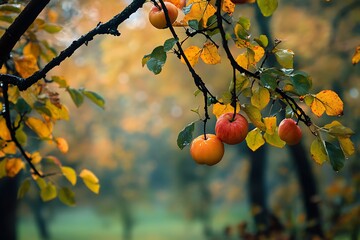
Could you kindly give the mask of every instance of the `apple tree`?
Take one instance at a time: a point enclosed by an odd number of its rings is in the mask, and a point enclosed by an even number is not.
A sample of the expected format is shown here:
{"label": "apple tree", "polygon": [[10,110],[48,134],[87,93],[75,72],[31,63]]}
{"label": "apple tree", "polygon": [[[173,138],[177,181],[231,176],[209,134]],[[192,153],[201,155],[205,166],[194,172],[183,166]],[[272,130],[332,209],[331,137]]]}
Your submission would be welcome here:
{"label": "apple tree", "polygon": [[[179,58],[179,64],[185,64],[188,70],[188,75],[197,89],[193,96],[203,99],[202,107],[192,110],[198,119],[190,123],[179,133],[177,143],[180,149],[190,145],[194,138],[194,128],[204,129],[199,142],[191,147],[202,164],[212,157],[203,147],[210,140],[216,139],[217,148],[212,149],[213,154],[220,157],[215,162],[222,160],[223,142],[238,143],[244,140],[251,150],[255,151],[265,144],[280,148],[300,141],[302,131],[310,131],[313,135],[309,153],[314,161],[320,164],[328,162],[336,172],[344,166],[345,159],[353,155],[355,148],[350,138],[355,133],[337,119],[343,115],[344,104],[337,93],[328,88],[314,93],[311,89],[313,79],[306,73],[294,67],[294,52],[283,46],[281,39],[271,39],[263,33],[257,36],[251,35],[251,21],[241,15],[241,8],[235,7],[240,4],[256,4],[265,17],[271,16],[277,10],[278,0],[239,1],[221,0],[212,1],[196,0],[159,0],[146,3],[154,5],[149,12],[149,22],[161,31],[170,31],[172,37],[163,41],[151,51],[138,60],[154,74],[160,74],[168,57]],[[2,113],[0,119],[0,139],[1,145],[0,178],[13,178],[23,170],[27,176],[19,188],[18,196],[23,197],[33,184],[40,189],[40,196],[45,202],[57,197],[66,204],[71,205],[75,204],[74,193],[70,186],[58,184],[64,178],[70,185],[75,185],[79,176],[87,187],[95,193],[99,193],[100,185],[97,176],[87,168],[77,173],[72,167],[62,165],[60,160],[52,156],[43,155],[39,150],[31,148],[31,142],[34,137],[38,140],[57,147],[60,152],[65,153],[69,150],[65,136],[57,136],[52,132],[58,122],[69,118],[69,113],[58,93],[60,89],[66,91],[77,106],[82,105],[85,97],[103,109],[106,100],[93,90],[72,88],[69,80],[58,76],[50,75],[49,72],[80,48],[90,42],[98,35],[111,35],[121,37],[118,27],[145,4],[145,0],[134,0],[124,9],[107,22],[100,23],[91,30],[72,42],[67,48],[58,53],[43,34],[55,34],[61,30],[61,26],[40,14],[51,0],[32,0],[25,7],[16,0],[0,5],[0,17],[2,33],[0,40],[1,88]],[[213,93],[206,83],[206,75],[202,76],[196,70],[200,60],[210,69],[221,62],[228,68],[228,76],[224,76],[222,80],[228,91],[221,93]],[[207,138],[207,123],[210,118],[218,118],[216,136]],[[279,122],[282,114],[293,122],[284,131]],[[329,116],[330,122],[320,127],[316,122],[316,118]],[[359,60],[358,48],[352,60],[355,65]],[[273,56],[277,62],[271,66],[267,64]],[[237,116],[242,120],[241,124],[236,124]],[[252,124],[248,129],[247,121]]]}

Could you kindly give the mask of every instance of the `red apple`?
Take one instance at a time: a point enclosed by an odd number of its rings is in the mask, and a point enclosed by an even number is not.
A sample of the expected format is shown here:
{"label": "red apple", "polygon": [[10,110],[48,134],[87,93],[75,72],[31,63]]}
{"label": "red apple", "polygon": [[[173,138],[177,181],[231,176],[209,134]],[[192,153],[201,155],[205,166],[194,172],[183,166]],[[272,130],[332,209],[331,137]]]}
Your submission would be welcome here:
{"label": "red apple", "polygon": [[219,139],[225,143],[233,145],[233,144],[237,144],[241,142],[246,138],[248,131],[248,122],[245,117],[238,113],[237,113],[234,118],[234,113],[225,113],[220,116],[217,120],[215,128],[216,135],[217,135]]}
{"label": "red apple", "polygon": [[302,137],[302,133],[301,129],[294,120],[290,118],[286,118],[281,121],[278,128],[278,134],[281,140],[285,141],[288,145],[295,145],[299,143]]}
{"label": "red apple", "polygon": [[[167,27],[167,24],[164,11],[163,10],[159,4],[160,8],[159,7],[154,5],[151,9],[149,13],[149,20],[152,25],[156,28],[161,29],[163,29]],[[164,2],[165,5],[170,19],[171,24],[174,23],[177,18],[178,14],[178,8],[173,4],[169,2]]]}

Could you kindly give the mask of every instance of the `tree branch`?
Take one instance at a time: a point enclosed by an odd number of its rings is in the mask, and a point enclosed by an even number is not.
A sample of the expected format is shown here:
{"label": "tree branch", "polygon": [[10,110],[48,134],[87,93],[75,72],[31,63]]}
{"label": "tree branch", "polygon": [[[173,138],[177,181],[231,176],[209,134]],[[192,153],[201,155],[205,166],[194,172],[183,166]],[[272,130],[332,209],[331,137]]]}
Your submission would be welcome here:
{"label": "tree branch", "polygon": [[[112,19],[105,23],[100,23],[93,29],[86,34],[82,36],[77,40],[73,41],[71,45],[64,50],[57,56],[54,58],[39,71],[36,72],[31,76],[25,79],[13,76],[5,75],[0,76],[0,80],[16,86],[22,91],[27,89],[39,80],[45,77],[47,73],[55,67],[61,64],[65,59],[69,57],[79,48],[84,45],[87,45],[89,41],[93,40],[96,35],[105,34],[109,34],[119,36],[120,34],[117,29],[119,25],[123,22],[139,9],[144,4],[145,0],[134,0],[131,4],[126,7],[122,12],[112,18]],[[40,0],[33,0],[38,1]]]}
{"label": "tree branch", "polygon": [[34,21],[40,13],[46,6],[50,0],[31,0],[28,4],[24,9],[4,33],[0,40],[0,50],[1,48],[0,57],[0,68],[9,57],[10,53],[20,38]]}

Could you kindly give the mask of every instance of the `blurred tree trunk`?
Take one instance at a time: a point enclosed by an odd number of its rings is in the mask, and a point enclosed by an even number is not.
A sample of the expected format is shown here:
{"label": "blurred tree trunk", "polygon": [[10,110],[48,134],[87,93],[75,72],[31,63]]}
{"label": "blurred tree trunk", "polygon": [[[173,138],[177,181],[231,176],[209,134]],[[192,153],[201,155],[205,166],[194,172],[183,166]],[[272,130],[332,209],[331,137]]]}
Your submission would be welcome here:
{"label": "blurred tree trunk", "polygon": [[318,197],[318,193],[316,185],[316,180],[311,168],[307,153],[301,143],[294,146],[290,146],[289,149],[291,153],[291,158],[296,169],[297,176],[302,193],[303,202],[306,215],[307,223],[308,225],[306,231],[308,235],[308,239],[312,239],[316,236],[323,238],[324,236],[322,226],[322,222],[319,205]]}
{"label": "blurred tree trunk", "polygon": [[269,213],[267,205],[267,194],[266,189],[265,182],[266,158],[266,145],[254,152],[250,153],[250,170],[248,180],[248,189],[250,205],[252,209],[255,224],[257,233],[261,235],[265,233],[268,229],[269,225]]}
{"label": "blurred tree trunk", "polygon": [[[309,225],[306,230],[308,237],[317,236],[323,237],[322,224],[320,210],[316,200],[317,194],[316,181],[310,165],[307,153],[303,145],[299,144],[298,145],[290,147],[291,158],[296,168],[299,183],[302,193],[304,208]],[[265,169],[265,153],[263,153],[259,156],[253,156],[251,160],[251,170],[249,179],[250,183],[249,187],[250,191],[255,191],[255,193],[249,192],[254,197],[250,197],[250,200],[257,199],[261,197],[263,202],[260,201],[261,204],[265,205],[265,188],[264,183]],[[269,18],[264,18],[258,8],[256,8],[256,17],[259,27],[259,32],[266,35],[269,39],[269,44],[273,44],[273,38],[271,33],[270,22]],[[267,64],[275,65],[275,60],[274,57],[267,59]],[[266,210],[263,217],[269,218],[269,214]],[[260,188],[258,189],[264,193],[258,193],[252,188]],[[266,225],[268,228],[268,222],[262,220]],[[255,222],[259,221],[255,215]],[[255,202],[251,202],[251,204],[256,204]],[[259,164],[259,160],[263,160]],[[263,184],[262,187],[258,184]]]}
{"label": "blurred tree trunk", "polygon": [[5,177],[5,178],[0,179],[0,195],[1,193],[0,202],[0,239],[9,240],[16,240],[17,238],[16,228],[17,222],[16,212],[17,206],[17,197],[18,181],[18,177],[12,178]]}

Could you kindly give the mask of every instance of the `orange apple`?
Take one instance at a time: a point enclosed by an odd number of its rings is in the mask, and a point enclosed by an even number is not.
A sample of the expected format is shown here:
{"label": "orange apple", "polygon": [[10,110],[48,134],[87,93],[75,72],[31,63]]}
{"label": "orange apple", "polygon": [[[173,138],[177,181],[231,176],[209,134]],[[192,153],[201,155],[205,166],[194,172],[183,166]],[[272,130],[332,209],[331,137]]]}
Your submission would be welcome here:
{"label": "orange apple", "polygon": [[181,9],[186,6],[186,0],[164,0],[165,2],[169,2],[173,4],[178,8]]}
{"label": "orange apple", "polygon": [[[160,4],[159,7],[154,5],[151,9],[149,13],[149,20],[150,22],[154,27],[159,29],[163,29],[167,27],[167,24],[164,11],[163,8],[162,10]],[[174,23],[177,18],[178,14],[178,9],[175,5],[170,2],[164,2],[165,5],[169,16],[171,25],[173,23]]]}
{"label": "orange apple", "polygon": [[221,161],[222,158],[224,154],[224,145],[223,143],[216,135],[212,134],[206,134],[206,140],[204,134],[202,134],[193,140],[190,147],[190,153],[192,157],[196,163],[210,165],[208,166],[214,165]]}
{"label": "orange apple", "polygon": [[248,131],[248,122],[245,117],[238,113],[234,115],[234,113],[225,113],[220,116],[217,120],[215,128],[216,135],[217,135],[219,139],[225,143],[232,145],[237,144],[241,142],[246,138]]}
{"label": "orange apple", "polygon": [[290,118],[286,118],[281,121],[278,128],[278,134],[281,140],[285,141],[288,145],[295,145],[299,143],[302,137],[302,133],[301,129],[294,120]]}

